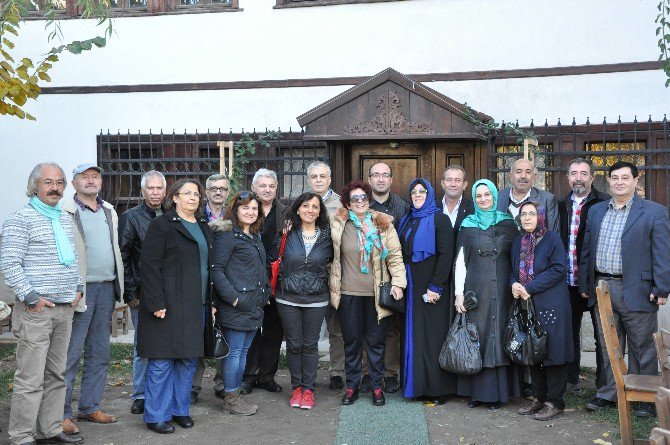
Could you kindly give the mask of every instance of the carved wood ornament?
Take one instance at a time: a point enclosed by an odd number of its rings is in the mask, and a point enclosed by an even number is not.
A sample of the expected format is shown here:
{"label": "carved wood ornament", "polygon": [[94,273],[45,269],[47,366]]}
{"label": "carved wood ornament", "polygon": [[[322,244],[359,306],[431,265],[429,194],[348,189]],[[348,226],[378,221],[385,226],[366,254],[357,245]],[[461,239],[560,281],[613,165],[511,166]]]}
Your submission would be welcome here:
{"label": "carved wood ornament", "polygon": [[378,100],[377,111],[372,121],[348,126],[344,129],[345,133],[358,134],[391,134],[414,133],[431,133],[432,131],[429,124],[420,122],[417,123],[408,121],[400,110],[400,100],[395,90],[388,89],[386,93],[381,94]]}

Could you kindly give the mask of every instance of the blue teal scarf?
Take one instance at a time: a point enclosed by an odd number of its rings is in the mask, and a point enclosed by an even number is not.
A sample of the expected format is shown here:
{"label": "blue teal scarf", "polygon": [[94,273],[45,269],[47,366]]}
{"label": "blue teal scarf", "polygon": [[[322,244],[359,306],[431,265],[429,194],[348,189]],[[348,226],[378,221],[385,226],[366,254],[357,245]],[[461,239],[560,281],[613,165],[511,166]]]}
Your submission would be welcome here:
{"label": "blue teal scarf", "polygon": [[44,203],[35,196],[30,198],[29,203],[37,212],[49,219],[50,219],[55,239],[59,260],[62,265],[69,266],[73,264],[75,260],[75,255],[69,239],[60,221],[62,211],[60,205],[58,204],[54,207],[48,205]]}
{"label": "blue teal scarf", "polygon": [[[465,227],[478,228],[484,230],[505,220],[514,220],[509,214],[497,210],[498,195],[498,191],[494,184],[489,179],[480,179],[473,184],[472,189],[472,197],[475,209],[475,213],[468,216],[464,219],[459,229],[459,230]],[[484,210],[479,207],[476,202],[476,188],[482,184],[487,186],[492,194],[493,202],[492,208],[488,210]]]}
{"label": "blue teal scarf", "polygon": [[373,246],[379,248],[382,261],[386,258],[388,251],[381,241],[381,236],[372,222],[372,216],[370,212],[366,212],[366,215],[362,222],[358,218],[353,211],[349,210],[349,218],[358,230],[358,240],[360,256],[360,268],[362,273],[368,274],[369,272],[368,265]]}

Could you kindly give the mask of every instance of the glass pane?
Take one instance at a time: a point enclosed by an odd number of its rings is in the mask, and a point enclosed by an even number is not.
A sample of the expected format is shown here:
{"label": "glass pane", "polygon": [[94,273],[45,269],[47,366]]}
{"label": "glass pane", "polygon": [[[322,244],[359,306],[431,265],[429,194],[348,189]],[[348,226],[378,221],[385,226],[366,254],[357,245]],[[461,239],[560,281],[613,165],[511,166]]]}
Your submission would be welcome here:
{"label": "glass pane", "polygon": [[212,0],[211,3],[214,4],[219,4],[230,5],[232,1],[233,0]]}
{"label": "glass pane", "polygon": [[[637,166],[638,168],[646,165],[646,157],[642,154],[635,154],[635,151],[646,150],[646,142],[616,142],[594,143],[589,143],[586,143],[586,150],[596,152],[604,152],[597,155],[589,156],[595,168],[595,179],[593,185],[596,189],[605,193],[609,193],[609,187],[606,180],[606,175],[608,167],[619,161],[624,161],[629,162]],[[646,189],[645,184],[645,171],[641,170],[639,176],[637,191],[638,195],[644,198]],[[626,153],[621,153],[609,155],[605,152],[630,152],[630,154]]]}
{"label": "glass pane", "polygon": [[[497,173],[497,186],[501,189],[512,186],[509,177],[509,171],[515,160],[520,158],[517,156],[511,156],[511,154],[518,153],[523,153],[523,145],[505,145],[496,147],[496,152],[502,154],[496,158],[497,160],[497,168],[505,171]],[[533,186],[542,190],[551,190],[552,186],[551,179],[552,177],[550,172],[539,171]],[[536,168],[540,170],[551,166],[551,157],[544,154],[536,154],[534,158]],[[537,152],[551,152],[553,148],[552,144],[539,144]]]}
{"label": "glass pane", "polygon": [[195,5],[203,3],[205,3],[200,0],[180,0],[180,4],[186,6]]}

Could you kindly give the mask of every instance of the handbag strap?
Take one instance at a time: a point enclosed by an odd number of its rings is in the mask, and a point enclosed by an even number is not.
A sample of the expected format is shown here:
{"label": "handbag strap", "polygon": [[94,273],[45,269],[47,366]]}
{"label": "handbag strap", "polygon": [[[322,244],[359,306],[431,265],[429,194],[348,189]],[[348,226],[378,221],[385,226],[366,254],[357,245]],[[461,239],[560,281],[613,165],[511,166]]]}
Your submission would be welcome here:
{"label": "handbag strap", "polygon": [[379,257],[380,262],[381,276],[381,282],[383,285],[384,281],[384,266],[383,261],[381,257],[381,252],[380,254],[380,259]]}
{"label": "handbag strap", "polygon": [[283,234],[282,239],[280,245],[278,257],[280,264],[284,253],[286,241],[290,231],[287,231],[287,232]]}

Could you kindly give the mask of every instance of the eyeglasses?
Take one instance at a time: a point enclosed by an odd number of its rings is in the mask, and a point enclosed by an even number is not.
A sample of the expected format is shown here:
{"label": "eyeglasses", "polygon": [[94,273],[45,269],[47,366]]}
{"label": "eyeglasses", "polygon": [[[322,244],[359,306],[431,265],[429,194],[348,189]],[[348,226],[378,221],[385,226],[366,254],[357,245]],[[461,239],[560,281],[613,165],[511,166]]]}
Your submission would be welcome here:
{"label": "eyeglasses", "polygon": [[535,212],[522,212],[518,214],[520,215],[518,216],[523,217],[528,217],[526,216],[535,217],[539,215]]}
{"label": "eyeglasses", "polygon": [[188,198],[194,197],[198,200],[201,196],[199,192],[185,191],[187,192],[181,192],[177,193],[185,196]]}
{"label": "eyeglasses", "polygon": [[257,199],[257,195],[254,192],[246,190],[242,190],[244,191],[240,191],[238,197],[235,199],[239,201],[242,200],[253,199]]}
{"label": "eyeglasses", "polygon": [[377,179],[382,178],[387,179],[392,177],[393,176],[389,173],[373,173],[369,175],[369,177]]}
{"label": "eyeglasses", "polygon": [[228,187],[217,187],[213,186],[208,188],[208,191],[215,193],[219,192],[221,193],[230,191]]}
{"label": "eyeglasses", "polygon": [[425,189],[414,189],[409,193],[412,195],[423,195],[427,194],[427,190]]}
{"label": "eyeglasses", "polygon": [[367,194],[361,194],[357,195],[350,195],[350,201],[353,202],[366,202],[368,201],[368,197]]}
{"label": "eyeglasses", "polygon": [[45,186],[49,188],[53,187],[54,185],[58,188],[61,188],[65,186],[65,181],[63,180],[59,180],[55,181],[51,180],[43,180],[42,183]]}

